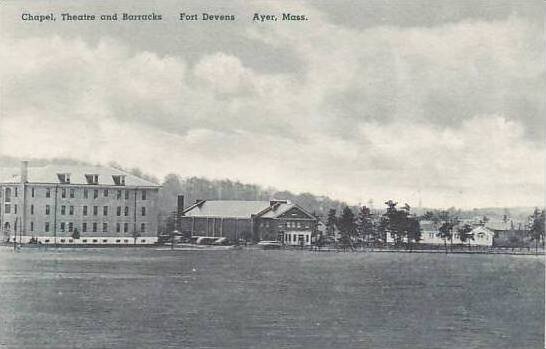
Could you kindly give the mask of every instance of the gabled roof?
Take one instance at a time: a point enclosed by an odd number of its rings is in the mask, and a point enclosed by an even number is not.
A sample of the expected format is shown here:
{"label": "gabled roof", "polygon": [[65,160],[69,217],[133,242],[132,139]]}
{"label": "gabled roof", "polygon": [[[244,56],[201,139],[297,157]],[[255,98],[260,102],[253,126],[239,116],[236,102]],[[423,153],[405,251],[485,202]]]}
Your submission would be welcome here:
{"label": "gabled roof", "polygon": [[486,227],[482,226],[477,226],[470,232],[475,235],[481,233],[489,235],[494,235],[494,232]]}
{"label": "gabled roof", "polygon": [[206,200],[192,205],[184,210],[184,215],[192,217],[218,217],[241,218],[248,218],[264,210],[270,206],[270,201],[249,201],[227,200]]}
{"label": "gabled roof", "polygon": [[[126,172],[120,170],[107,167],[97,166],[58,165],[57,165],[48,165],[40,167],[28,167],[28,183],[32,183],[59,184],[58,174],[70,174],[70,184],[79,185],[87,185],[86,175],[98,175],[98,185],[116,185],[112,176],[117,175],[125,176],[125,186],[154,187],[159,187],[159,185]],[[0,168],[0,183],[20,183],[20,168]]]}
{"label": "gabled roof", "polygon": [[251,201],[229,200],[203,200],[192,205],[184,210],[185,216],[194,217],[215,217],[238,218],[249,218],[253,215],[263,218],[276,218],[293,208],[296,207],[304,213],[314,219],[314,217],[302,208],[295,204],[287,202],[271,201]]}
{"label": "gabled roof", "polygon": [[287,212],[294,208],[296,208],[302,212],[306,215],[311,219],[315,219],[315,217],[311,214],[299,206],[295,204],[291,203],[278,203],[280,204],[273,205],[264,211],[259,213],[259,216],[263,218],[277,218]]}

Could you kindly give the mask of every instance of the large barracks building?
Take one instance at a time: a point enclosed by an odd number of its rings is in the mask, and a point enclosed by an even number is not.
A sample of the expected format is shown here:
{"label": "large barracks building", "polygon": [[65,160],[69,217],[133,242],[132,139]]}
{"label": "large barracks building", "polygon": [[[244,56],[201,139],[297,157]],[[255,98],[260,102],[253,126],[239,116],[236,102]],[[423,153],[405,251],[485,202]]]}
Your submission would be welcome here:
{"label": "large barracks building", "polygon": [[184,208],[183,196],[179,196],[179,231],[187,235],[198,236],[225,237],[232,242],[245,240],[250,241],[277,240],[289,245],[311,245],[313,234],[316,229],[317,219],[311,214],[296,204],[283,200],[259,201],[213,200],[198,200],[188,207]]}
{"label": "large barracks building", "polygon": [[103,167],[49,165],[40,167],[29,167],[27,162],[23,162],[20,169],[0,168],[0,235],[4,241],[15,241],[23,243],[34,242],[45,244],[107,244],[111,245],[136,244],[152,244],[157,242],[158,223],[157,204],[159,185],[119,170]]}

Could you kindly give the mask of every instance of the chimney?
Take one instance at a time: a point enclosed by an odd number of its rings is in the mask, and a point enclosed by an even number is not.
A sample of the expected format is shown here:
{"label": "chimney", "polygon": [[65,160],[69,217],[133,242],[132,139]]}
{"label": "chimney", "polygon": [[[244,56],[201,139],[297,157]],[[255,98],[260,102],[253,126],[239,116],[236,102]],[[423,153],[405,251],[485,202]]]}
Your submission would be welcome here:
{"label": "chimney", "polygon": [[28,182],[28,161],[22,161],[21,164],[21,170],[20,177],[21,183],[25,183]]}
{"label": "chimney", "polygon": [[183,216],[184,214],[184,195],[178,195],[177,200],[177,212],[178,216]]}
{"label": "chimney", "polygon": [[269,202],[270,206],[275,206],[281,204],[286,204],[289,202],[286,200],[281,200],[271,199]]}

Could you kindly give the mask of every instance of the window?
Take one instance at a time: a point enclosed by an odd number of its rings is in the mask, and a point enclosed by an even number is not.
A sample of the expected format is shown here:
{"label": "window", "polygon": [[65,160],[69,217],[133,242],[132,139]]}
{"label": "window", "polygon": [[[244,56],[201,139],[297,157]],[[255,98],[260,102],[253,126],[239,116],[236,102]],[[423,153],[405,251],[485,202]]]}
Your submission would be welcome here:
{"label": "window", "polygon": [[124,232],[127,233],[128,231],[128,223],[124,223]]}
{"label": "window", "polygon": [[69,243],[73,243],[73,239],[69,239]]}
{"label": "window", "polygon": [[125,198],[126,200],[129,199],[129,192],[127,189],[125,192]]}
{"label": "window", "polygon": [[103,243],[107,243],[109,241],[107,239],[103,239],[102,241]]}
{"label": "window", "polygon": [[87,243],[87,239],[83,239],[82,241],[83,243]]}
{"label": "window", "polygon": [[83,206],[83,215],[86,216],[87,216],[88,212],[88,208],[87,206]]}
{"label": "window", "polygon": [[18,187],[13,188],[15,189],[14,196],[17,197],[18,197]]}
{"label": "window", "polygon": [[97,232],[97,223],[93,223],[92,226],[92,228],[93,232]]}
{"label": "window", "polygon": [[147,194],[146,190],[142,190],[141,196],[142,198],[142,200],[146,200],[146,196]]}
{"label": "window", "polygon": [[30,224],[30,231],[33,232],[34,230],[34,222],[31,221]]}
{"label": "window", "polygon": [[18,206],[16,203],[14,206],[14,214],[17,214],[18,212]]}
{"label": "window", "polygon": [[93,198],[96,199],[98,198],[98,192],[99,192],[96,188],[93,192]]}
{"label": "window", "polygon": [[106,189],[103,191],[103,195],[104,197],[108,197],[108,189]]}
{"label": "window", "polygon": [[69,215],[74,215],[74,206],[70,206],[69,209]]}
{"label": "window", "polygon": [[103,223],[103,227],[102,231],[105,232],[109,231],[108,230],[108,225],[107,223]]}
{"label": "window", "polygon": [[66,223],[62,222],[60,224],[60,230],[61,232],[65,232],[65,224]]}
{"label": "window", "polygon": [[141,223],[141,230],[140,228],[141,233],[144,233],[146,230],[146,225],[145,223]]}
{"label": "window", "polygon": [[61,192],[61,196],[62,198],[66,198],[66,188],[62,188]]}
{"label": "window", "polygon": [[33,215],[34,213],[34,206],[35,205],[31,204],[30,209],[30,214]]}
{"label": "window", "polygon": [[93,206],[93,215],[96,216],[98,215],[98,206]]}
{"label": "window", "polygon": [[11,202],[11,188],[6,188],[5,191],[5,200],[4,200],[7,204],[7,202]]}
{"label": "window", "polygon": [[128,243],[130,241],[128,239],[124,239],[124,243]]}
{"label": "window", "polygon": [[51,194],[51,192],[50,188],[46,188],[46,190],[45,194],[46,198],[50,198]]}
{"label": "window", "polygon": [[118,234],[121,230],[121,225],[120,223],[116,223],[116,231]]}
{"label": "window", "polygon": [[70,198],[74,198],[75,196],[75,189],[71,188],[70,191]]}
{"label": "window", "polygon": [[93,239],[92,242],[94,243],[98,243],[98,240],[97,239]]}
{"label": "window", "polygon": [[309,235],[305,235],[306,242],[308,243],[309,241]]}
{"label": "window", "polygon": [[116,243],[120,243],[121,241],[122,240],[118,239],[117,238]]}
{"label": "window", "polygon": [[45,208],[45,214],[48,215],[50,214],[50,205],[46,205]]}
{"label": "window", "polygon": [[57,175],[60,183],[67,184],[71,183],[70,182],[70,174],[68,173],[58,173]]}
{"label": "window", "polygon": [[145,243],[147,241],[145,239],[141,239],[141,243]]}
{"label": "window", "polygon": [[11,212],[11,204],[5,204],[5,208],[4,211],[6,214],[10,214]]}
{"label": "window", "polygon": [[35,187],[31,188],[31,197],[35,197],[35,188],[33,188]]}
{"label": "window", "polygon": [[87,183],[87,184],[94,185],[98,184],[98,182],[99,176],[96,174],[86,174],[85,176]]}
{"label": "window", "polygon": [[116,212],[117,216],[121,216],[121,206],[119,206],[118,205],[117,210]]}
{"label": "window", "polygon": [[141,210],[141,214],[142,216],[146,216],[146,207],[142,207]]}
{"label": "window", "polygon": [[121,190],[117,190],[116,198],[119,200],[120,200],[122,195],[122,191]]}
{"label": "window", "polygon": [[49,239],[45,239],[44,241],[45,243],[49,243],[51,241]]}
{"label": "window", "polygon": [[82,232],[87,232],[87,223],[83,222],[85,223],[82,223]]}
{"label": "window", "polygon": [[125,206],[124,213],[125,216],[128,216],[129,214],[129,210],[128,206]]}
{"label": "window", "polygon": [[112,175],[113,180],[115,184],[115,185],[120,186],[125,185],[125,176],[123,175]]}
{"label": "window", "polygon": [[74,228],[74,224],[71,222],[69,222],[68,225],[68,230],[69,232],[73,232]]}
{"label": "window", "polygon": [[108,214],[108,206],[104,206],[103,209],[103,216],[107,216]]}
{"label": "window", "polygon": [[45,232],[49,232],[50,228],[50,226],[49,222],[45,222],[44,228]]}
{"label": "window", "polygon": [[85,188],[83,192],[83,196],[86,200],[88,197],[88,189]]}
{"label": "window", "polygon": [[61,215],[65,215],[66,213],[66,206],[62,205],[61,208]]}

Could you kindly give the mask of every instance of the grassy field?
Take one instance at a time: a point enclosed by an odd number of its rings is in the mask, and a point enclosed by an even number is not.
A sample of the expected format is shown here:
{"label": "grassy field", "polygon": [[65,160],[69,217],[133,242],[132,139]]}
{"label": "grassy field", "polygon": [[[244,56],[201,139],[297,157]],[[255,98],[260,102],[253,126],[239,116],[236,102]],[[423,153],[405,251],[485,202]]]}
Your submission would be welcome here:
{"label": "grassy field", "polygon": [[500,255],[377,253],[316,253],[305,251],[271,251],[251,250],[219,251],[160,251],[149,249],[24,250],[18,254],[4,248],[0,253],[0,346],[11,348],[163,348],[433,348],[544,348],[544,257]]}

